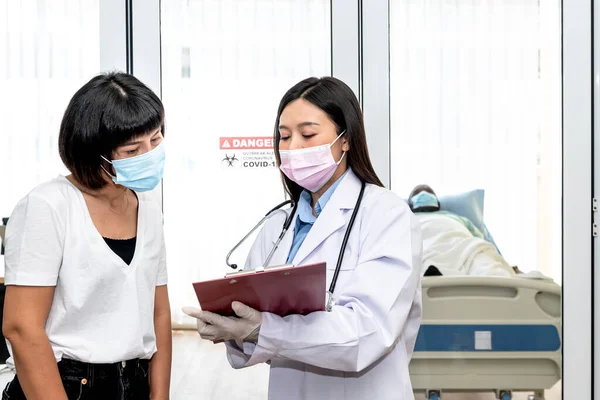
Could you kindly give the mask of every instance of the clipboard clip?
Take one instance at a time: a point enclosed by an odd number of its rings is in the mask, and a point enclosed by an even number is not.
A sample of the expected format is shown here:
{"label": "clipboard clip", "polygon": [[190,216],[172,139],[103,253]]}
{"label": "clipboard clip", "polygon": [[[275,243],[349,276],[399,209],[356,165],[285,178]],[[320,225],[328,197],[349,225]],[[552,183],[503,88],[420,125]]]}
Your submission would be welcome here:
{"label": "clipboard clip", "polygon": [[335,302],[335,300],[332,292],[328,291],[326,293],[326,310],[327,312],[331,312],[334,304]]}
{"label": "clipboard clip", "polygon": [[274,270],[292,267],[294,266],[291,264],[285,264],[283,265],[279,265],[267,267],[260,266],[254,269],[245,270],[243,269],[225,273],[227,274],[224,276],[227,277],[238,275],[245,275],[259,273]]}

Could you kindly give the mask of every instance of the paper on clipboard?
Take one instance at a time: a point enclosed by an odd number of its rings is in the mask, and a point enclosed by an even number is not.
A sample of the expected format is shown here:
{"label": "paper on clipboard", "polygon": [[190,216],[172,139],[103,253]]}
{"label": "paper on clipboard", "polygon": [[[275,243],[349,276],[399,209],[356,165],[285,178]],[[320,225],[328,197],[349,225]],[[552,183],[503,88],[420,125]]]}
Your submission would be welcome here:
{"label": "paper on clipboard", "polygon": [[193,283],[193,286],[202,309],[223,315],[234,315],[230,305],[234,301],[239,301],[259,311],[268,312],[283,316],[294,314],[306,315],[312,312],[325,310],[326,300],[326,263],[317,263],[312,265],[298,266],[284,265],[231,273],[223,278]]}

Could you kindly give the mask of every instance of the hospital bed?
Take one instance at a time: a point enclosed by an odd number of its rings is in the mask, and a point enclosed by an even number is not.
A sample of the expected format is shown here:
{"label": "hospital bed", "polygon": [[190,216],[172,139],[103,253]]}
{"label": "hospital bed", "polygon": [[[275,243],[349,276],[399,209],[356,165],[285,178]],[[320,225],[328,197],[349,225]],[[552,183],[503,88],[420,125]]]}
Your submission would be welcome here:
{"label": "hospital bed", "polygon": [[415,392],[424,393],[428,399],[435,400],[443,397],[444,392],[478,392],[493,391],[500,400],[512,399],[512,392],[534,392],[529,398],[539,400],[544,399],[544,390],[553,387],[562,377],[561,287],[550,280],[536,280],[517,277],[446,276],[424,277],[422,286],[423,316],[410,366],[411,381]]}

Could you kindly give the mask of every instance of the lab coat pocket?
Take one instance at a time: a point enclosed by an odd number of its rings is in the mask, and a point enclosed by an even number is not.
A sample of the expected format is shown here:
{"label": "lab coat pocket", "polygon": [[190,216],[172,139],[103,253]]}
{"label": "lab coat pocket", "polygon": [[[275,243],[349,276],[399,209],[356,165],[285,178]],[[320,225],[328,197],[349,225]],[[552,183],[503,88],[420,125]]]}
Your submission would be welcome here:
{"label": "lab coat pocket", "polygon": [[[358,253],[359,252],[355,251],[356,245],[349,240],[346,246],[341,266],[339,271],[353,271],[357,267],[358,261]],[[339,248],[338,248],[334,258],[333,257],[327,262],[326,269],[329,270],[334,271],[337,265],[339,254]]]}
{"label": "lab coat pocket", "polygon": [[[341,265],[334,292],[338,295],[347,284],[355,273],[358,259],[354,244],[349,241],[347,244],[343,259]],[[336,252],[335,257],[328,258],[326,267],[327,271],[327,287],[331,284],[335,271],[338,260],[338,255]],[[339,252],[339,247],[336,251]]]}

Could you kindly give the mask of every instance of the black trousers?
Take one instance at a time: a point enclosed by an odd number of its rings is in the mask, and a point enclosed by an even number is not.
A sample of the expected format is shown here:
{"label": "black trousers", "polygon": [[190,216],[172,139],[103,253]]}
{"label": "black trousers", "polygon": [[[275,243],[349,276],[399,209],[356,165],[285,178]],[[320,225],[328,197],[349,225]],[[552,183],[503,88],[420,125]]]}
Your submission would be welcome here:
{"label": "black trousers", "polygon": [[[6,341],[1,331],[0,333],[0,364],[5,364],[10,355],[9,354],[7,346]],[[4,318],[3,317],[4,304],[6,288],[5,284],[0,284],[0,326]]]}
{"label": "black trousers", "polygon": [[[149,379],[148,375],[149,365],[149,360],[131,360],[124,363],[106,364],[90,364],[64,359],[58,363],[61,379],[69,400],[149,400]],[[8,383],[2,394],[2,400],[21,400],[26,399],[17,376]]]}

